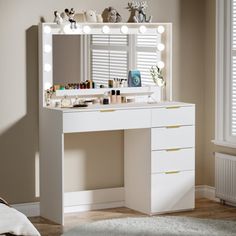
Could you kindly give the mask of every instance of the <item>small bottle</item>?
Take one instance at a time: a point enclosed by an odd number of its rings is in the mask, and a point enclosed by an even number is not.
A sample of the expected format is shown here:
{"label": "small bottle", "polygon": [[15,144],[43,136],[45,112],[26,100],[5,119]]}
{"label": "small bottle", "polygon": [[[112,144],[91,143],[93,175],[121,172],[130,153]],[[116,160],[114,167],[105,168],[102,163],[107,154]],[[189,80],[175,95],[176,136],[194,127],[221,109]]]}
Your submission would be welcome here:
{"label": "small bottle", "polygon": [[115,90],[111,90],[111,103],[113,104],[117,103],[116,95],[116,91]]}
{"label": "small bottle", "polygon": [[120,95],[120,90],[116,90],[116,103],[120,104],[121,102],[122,104],[121,93]]}

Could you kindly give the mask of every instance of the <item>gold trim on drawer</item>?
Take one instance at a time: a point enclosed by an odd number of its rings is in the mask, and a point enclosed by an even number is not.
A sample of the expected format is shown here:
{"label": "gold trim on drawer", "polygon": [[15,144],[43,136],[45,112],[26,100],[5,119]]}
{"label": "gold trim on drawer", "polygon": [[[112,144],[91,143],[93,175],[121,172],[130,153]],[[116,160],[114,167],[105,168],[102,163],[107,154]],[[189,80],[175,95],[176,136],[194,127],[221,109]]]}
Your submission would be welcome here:
{"label": "gold trim on drawer", "polygon": [[178,109],[182,107],[179,106],[173,106],[169,107],[166,107],[166,109]]}
{"label": "gold trim on drawer", "polygon": [[174,152],[182,150],[179,148],[171,148],[173,149],[168,149],[165,151],[170,152]]}
{"label": "gold trim on drawer", "polygon": [[167,129],[171,129],[180,128],[182,126],[180,125],[174,125],[172,126],[166,126]]}
{"label": "gold trim on drawer", "polygon": [[167,172],[164,173],[168,175],[173,174],[177,174],[181,172],[179,171],[169,171]]}
{"label": "gold trim on drawer", "polygon": [[101,110],[99,111],[104,113],[107,112],[115,112],[117,110],[113,110],[109,109],[111,110]]}

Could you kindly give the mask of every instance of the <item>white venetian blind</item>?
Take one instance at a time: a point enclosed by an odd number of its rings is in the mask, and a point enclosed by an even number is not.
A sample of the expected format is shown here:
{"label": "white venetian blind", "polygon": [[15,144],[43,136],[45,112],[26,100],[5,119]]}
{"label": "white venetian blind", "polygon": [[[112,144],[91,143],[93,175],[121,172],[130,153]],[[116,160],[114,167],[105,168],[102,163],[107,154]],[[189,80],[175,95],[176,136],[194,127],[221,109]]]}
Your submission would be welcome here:
{"label": "white venetian blind", "polygon": [[128,35],[91,35],[91,43],[90,47],[91,51],[91,64],[92,78],[94,82],[98,85],[103,85],[107,86],[109,79],[117,78],[122,79],[127,79],[128,73]]}
{"label": "white venetian blind", "polygon": [[232,66],[231,70],[232,75],[231,76],[231,134],[232,136],[236,136],[236,0],[232,0],[232,15],[231,34],[231,41],[232,39],[231,48],[231,56],[232,54],[231,66]]}
{"label": "white venetian blind", "polygon": [[137,42],[136,51],[136,66],[139,71],[140,69],[141,75],[142,85],[146,86],[147,85],[154,85],[154,83],[150,74],[151,65],[152,66],[158,65],[157,64],[157,62],[160,61],[161,57],[161,53],[157,50],[157,46],[160,42],[160,35],[137,35],[136,42]]}

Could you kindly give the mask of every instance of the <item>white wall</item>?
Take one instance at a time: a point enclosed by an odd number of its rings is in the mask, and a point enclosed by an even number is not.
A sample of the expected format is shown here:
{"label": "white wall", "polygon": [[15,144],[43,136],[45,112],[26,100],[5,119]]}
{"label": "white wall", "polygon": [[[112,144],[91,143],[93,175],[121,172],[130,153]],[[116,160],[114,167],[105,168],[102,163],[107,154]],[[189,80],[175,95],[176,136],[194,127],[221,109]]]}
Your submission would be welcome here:
{"label": "white wall", "polygon": [[[35,190],[35,160],[38,155],[38,75],[37,26],[42,16],[47,21],[53,21],[53,11],[56,9],[60,11],[67,7],[73,7],[77,10],[94,9],[100,12],[106,7],[111,5],[117,8],[123,17],[124,21],[128,19],[129,13],[125,8],[127,4],[127,0],[103,0],[99,1],[89,0],[84,1],[66,0],[43,0],[39,1],[33,0],[0,0],[0,9],[2,9],[0,17],[0,79],[1,83],[0,104],[1,111],[0,116],[0,195],[5,198],[11,203],[19,203],[36,201]],[[205,0],[148,0],[150,6],[149,13],[153,15],[155,22],[173,22],[173,91],[174,99],[197,104],[197,140],[196,147],[197,184],[204,184],[203,168],[204,152],[204,102],[205,60]],[[123,183],[122,168],[122,156],[119,151],[122,140],[122,132],[117,132],[111,145],[115,153],[114,160],[120,166],[117,171],[112,162],[110,172],[95,184],[93,176],[101,176],[96,171],[96,167],[90,178],[90,184],[77,182],[76,186],[70,184],[74,176],[70,177],[70,163],[66,163],[66,188],[70,189],[102,186],[119,185]],[[66,142],[69,158],[71,145],[79,141],[79,137],[72,140],[68,135]],[[93,160],[98,163],[102,160]],[[115,179],[111,177],[115,173]],[[103,154],[102,150],[98,156]],[[98,136],[94,135],[93,140]],[[105,134],[104,139],[108,139]]]}

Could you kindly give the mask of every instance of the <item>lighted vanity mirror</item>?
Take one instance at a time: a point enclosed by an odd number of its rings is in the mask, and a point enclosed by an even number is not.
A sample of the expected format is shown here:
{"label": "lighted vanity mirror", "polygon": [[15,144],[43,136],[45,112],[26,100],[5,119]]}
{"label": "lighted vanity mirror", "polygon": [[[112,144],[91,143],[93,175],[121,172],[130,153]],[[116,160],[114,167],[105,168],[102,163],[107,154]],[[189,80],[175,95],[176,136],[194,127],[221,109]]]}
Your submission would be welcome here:
{"label": "lighted vanity mirror", "polygon": [[[41,70],[40,86],[42,89],[41,97],[42,105],[45,106],[44,95],[46,90],[56,84],[80,83],[81,81],[92,80],[98,89],[101,85],[108,88],[108,80],[116,78],[126,80],[128,79],[128,72],[131,70],[139,70],[141,73],[141,78],[142,86],[146,88],[153,86],[157,87],[153,82],[150,72],[151,66],[157,65],[163,69],[164,78],[166,82],[165,91],[167,99],[171,100],[172,62],[172,23],[130,24],[126,23],[112,24],[94,24],[82,23],[78,25],[77,29],[70,29],[69,25],[63,26],[59,26],[53,23],[42,23],[40,29],[40,50],[42,53],[40,59]],[[72,94],[77,96],[77,90]],[[67,92],[63,92],[63,97],[66,93]]]}
{"label": "lighted vanity mirror", "polygon": [[165,72],[165,65],[164,61],[166,57],[165,44],[161,42],[161,34],[152,35],[142,34],[95,34],[91,35],[57,35],[53,36],[53,84],[79,83],[85,80],[90,80],[94,81],[97,87],[103,86],[108,88],[108,80],[118,79],[120,81],[127,81],[129,70],[139,70],[141,74],[142,86],[153,86],[154,84],[150,72],[151,66],[155,66],[159,63]]}

